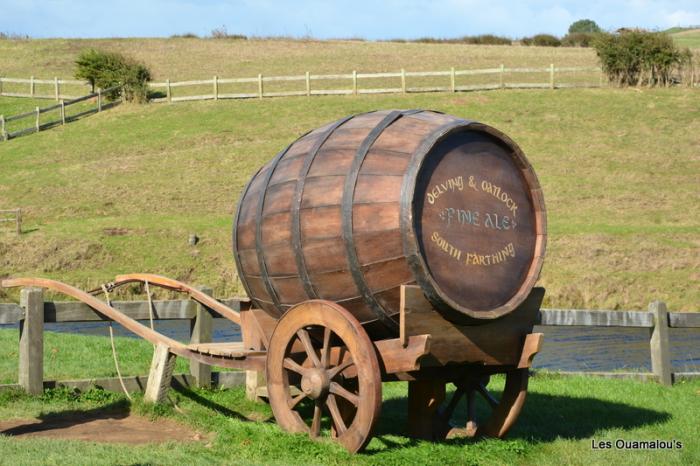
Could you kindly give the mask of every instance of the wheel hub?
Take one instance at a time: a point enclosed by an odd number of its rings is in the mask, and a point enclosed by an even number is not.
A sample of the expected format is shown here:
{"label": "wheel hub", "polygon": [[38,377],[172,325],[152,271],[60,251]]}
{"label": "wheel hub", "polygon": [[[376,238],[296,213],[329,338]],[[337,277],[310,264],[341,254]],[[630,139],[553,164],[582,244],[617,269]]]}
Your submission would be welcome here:
{"label": "wheel hub", "polygon": [[317,399],[326,395],[329,391],[330,381],[327,376],[326,371],[322,369],[310,369],[307,374],[302,376],[301,385],[302,391],[309,397],[313,399]]}

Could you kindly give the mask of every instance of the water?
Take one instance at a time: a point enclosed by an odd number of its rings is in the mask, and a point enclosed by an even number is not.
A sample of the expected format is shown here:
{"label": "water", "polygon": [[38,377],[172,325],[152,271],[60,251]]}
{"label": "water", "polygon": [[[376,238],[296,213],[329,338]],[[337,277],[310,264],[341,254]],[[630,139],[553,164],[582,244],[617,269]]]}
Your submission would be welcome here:
{"label": "water", "polygon": [[[650,371],[649,337],[650,329],[638,328],[592,327],[538,327],[534,330],[545,334],[543,349],[534,361],[534,367],[555,370],[578,371]],[[700,371],[700,331],[696,329],[670,329],[671,353],[673,370],[679,372]],[[45,330],[63,333],[75,333],[108,336],[108,324],[104,322],[80,323],[46,324]],[[189,321],[171,320],[155,322],[156,330],[176,340],[189,341]],[[213,319],[213,341],[241,341],[240,327],[224,319]],[[116,335],[133,337],[133,335],[118,325],[114,325]]]}

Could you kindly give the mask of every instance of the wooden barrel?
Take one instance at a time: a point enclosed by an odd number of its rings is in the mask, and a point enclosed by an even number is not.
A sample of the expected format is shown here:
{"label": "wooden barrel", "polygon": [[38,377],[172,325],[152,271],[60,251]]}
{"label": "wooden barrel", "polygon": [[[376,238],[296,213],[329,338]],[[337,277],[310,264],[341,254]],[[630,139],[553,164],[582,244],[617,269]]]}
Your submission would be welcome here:
{"label": "wooden barrel", "polygon": [[542,266],[546,240],[546,215],[542,194],[535,173],[518,146],[504,134],[484,124],[432,111],[413,110],[372,112],[344,118],[305,134],[278,154],[253,177],[241,195],[234,222],[233,239],[234,255],[240,279],[253,302],[275,318],[300,301],[319,298],[334,301],[349,309],[373,335],[387,335],[397,330],[401,284],[418,284],[436,308],[453,322],[475,324],[503,316],[519,306],[533,287]]}

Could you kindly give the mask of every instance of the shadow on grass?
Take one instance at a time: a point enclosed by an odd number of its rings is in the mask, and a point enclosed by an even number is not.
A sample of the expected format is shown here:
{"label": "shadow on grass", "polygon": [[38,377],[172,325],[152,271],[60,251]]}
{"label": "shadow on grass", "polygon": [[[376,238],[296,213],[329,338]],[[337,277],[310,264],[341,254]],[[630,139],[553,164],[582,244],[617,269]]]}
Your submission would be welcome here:
{"label": "shadow on grass", "polygon": [[98,420],[117,419],[124,419],[130,415],[130,403],[126,400],[121,400],[98,408],[52,412],[40,415],[38,418],[41,422],[31,422],[0,431],[0,434],[11,436],[19,436],[44,431],[64,429]]}
{"label": "shadow on grass", "polygon": [[[588,438],[603,430],[612,429],[633,429],[648,425],[669,421],[671,417],[670,413],[593,398],[561,396],[533,393],[529,393],[524,408],[515,425],[508,434],[507,439],[521,439],[537,442],[552,442],[558,438],[581,439]],[[400,397],[385,400],[382,406],[382,412],[376,427],[374,436],[383,442],[388,449],[399,448],[415,445],[419,441],[393,442],[388,436],[407,436],[407,398]],[[458,414],[452,421],[462,426],[466,421],[466,408],[463,401],[456,410]],[[478,442],[479,439],[459,438],[443,441],[447,444],[457,445]],[[477,419],[482,419],[488,412],[484,404],[477,406]]]}
{"label": "shadow on grass", "polygon": [[233,418],[244,421],[249,421],[250,419],[241,413],[234,411],[224,406],[198,394],[188,386],[182,384],[175,380],[173,380],[172,389],[184,397],[224,416]]}

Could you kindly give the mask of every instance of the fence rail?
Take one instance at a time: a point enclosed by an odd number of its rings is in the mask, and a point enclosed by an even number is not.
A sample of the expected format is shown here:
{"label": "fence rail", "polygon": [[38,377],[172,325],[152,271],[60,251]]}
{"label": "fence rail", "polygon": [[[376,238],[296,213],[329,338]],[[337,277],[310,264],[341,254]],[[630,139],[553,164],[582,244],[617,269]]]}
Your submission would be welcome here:
{"label": "fence rail", "polygon": [[9,210],[0,210],[0,223],[13,222],[15,223],[15,230],[17,235],[20,235],[22,231],[22,214],[21,209],[11,209]]}
{"label": "fence rail", "polygon": [[[199,100],[240,99],[293,96],[336,95],[347,95],[393,93],[448,92],[454,92],[508,88],[521,89],[530,88],[601,87],[604,82],[601,67],[556,67],[552,63],[549,67],[537,68],[529,67],[509,68],[502,65],[497,68],[456,70],[453,66],[450,70],[434,71],[407,71],[403,69],[396,72],[364,73],[353,72],[341,74],[312,74],[308,72],[302,75],[276,76],[265,76],[259,73],[257,77],[231,78],[222,78],[215,76],[211,79],[174,82],[168,80],[148,83],[151,90],[164,90],[165,96],[152,98],[151,102],[173,102]],[[557,76],[563,73],[578,73],[596,73],[595,82],[572,83],[568,82],[557,82]],[[548,76],[547,82],[506,82],[506,74],[528,74],[544,74]],[[277,91],[265,91],[266,84],[280,82],[305,82],[304,89]],[[449,85],[409,86],[407,81],[411,78],[449,78]],[[458,84],[458,77],[481,75],[495,75],[498,82],[473,84]],[[173,96],[173,90],[193,86],[210,86],[213,92],[205,94]],[[229,84],[258,84],[254,92],[221,92],[220,86]],[[348,87],[341,89],[314,88],[313,81],[349,81]],[[390,87],[380,87],[362,88],[358,80],[377,80],[398,80]]]}
{"label": "fence rail", "polygon": [[[103,110],[118,104],[120,100],[104,103],[103,95],[106,95],[122,86],[115,86],[105,90],[102,90],[82,96],[72,98],[68,100],[59,100],[58,104],[53,105],[41,108],[37,106],[34,110],[14,115],[8,116],[0,115],[0,140],[6,141],[24,135],[33,133],[59,125],[65,125],[66,123],[77,119]],[[66,115],[66,107],[90,100],[95,98],[95,107],[72,115]],[[8,131],[8,123],[30,118],[33,119],[32,125],[12,131]],[[46,113],[59,111],[56,119],[41,122],[41,115]],[[1,78],[5,81],[10,78]],[[1,95],[9,95],[5,93]]]}
{"label": "fence rail", "polygon": [[[558,309],[541,309],[537,324],[543,326],[631,327],[650,328],[650,351],[652,373],[624,373],[572,372],[563,374],[586,374],[613,377],[629,377],[647,380],[656,380],[664,384],[672,384],[674,379],[700,377],[698,372],[672,373],[669,345],[669,328],[700,328],[700,313],[668,312],[664,303],[656,301],[649,304],[649,311],[609,311]],[[46,387],[61,385],[83,387],[90,382],[86,380],[72,381],[44,381],[43,376],[43,333],[44,323],[110,321],[81,302],[44,302],[42,290],[28,289],[23,292],[20,304],[0,303],[0,324],[20,324],[19,371],[19,384],[4,385],[0,388],[17,387],[36,393]],[[165,300],[153,302],[153,320],[190,320],[191,340],[203,343],[211,339],[213,320],[219,316],[208,312],[202,312],[199,304],[192,300]],[[245,377],[242,373],[236,376],[212,375],[206,371],[200,371],[197,362],[191,362],[191,371],[195,378],[184,376],[178,383],[205,386],[218,383],[228,386],[242,384]],[[148,301],[114,301],[113,306],[131,318],[141,320],[149,319],[151,308]],[[228,298],[219,301],[238,311],[251,308],[250,300],[246,298]],[[91,381],[107,389],[120,390],[116,379],[100,379]],[[136,376],[129,378],[134,389],[143,389],[145,376]],[[32,300],[25,296],[41,296]]]}
{"label": "fence rail", "polygon": [[[64,87],[68,85],[83,87],[87,87],[92,90],[91,84],[86,81],[63,79],[56,77],[52,79],[37,79],[33,76],[28,79],[24,78],[0,77],[0,96],[15,97],[26,97],[40,99],[52,99],[58,101],[61,99],[70,99],[78,96],[63,93]],[[28,86],[27,92],[7,91],[5,84],[24,84]],[[50,85],[53,92],[49,94],[37,92],[37,85],[45,86]]]}

